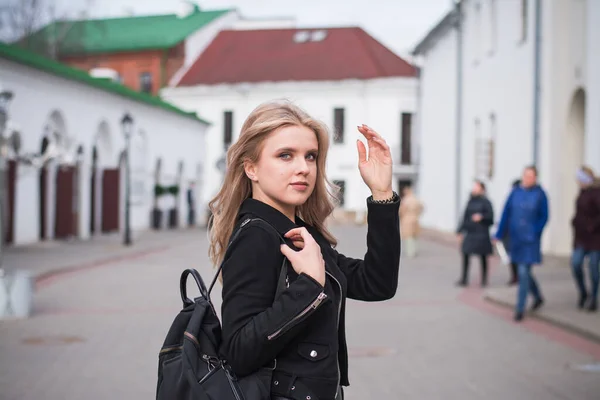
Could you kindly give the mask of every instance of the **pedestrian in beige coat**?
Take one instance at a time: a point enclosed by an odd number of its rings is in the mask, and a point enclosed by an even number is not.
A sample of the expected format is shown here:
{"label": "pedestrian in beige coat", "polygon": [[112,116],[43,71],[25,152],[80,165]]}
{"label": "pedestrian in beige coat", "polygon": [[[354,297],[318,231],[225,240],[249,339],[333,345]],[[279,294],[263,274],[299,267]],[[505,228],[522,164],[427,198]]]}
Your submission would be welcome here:
{"label": "pedestrian in beige coat", "polygon": [[419,219],[424,209],[422,202],[415,196],[411,187],[408,186],[403,189],[403,196],[401,202],[399,211],[401,235],[404,245],[405,254],[410,257],[415,257],[417,252],[417,238],[420,232]]}

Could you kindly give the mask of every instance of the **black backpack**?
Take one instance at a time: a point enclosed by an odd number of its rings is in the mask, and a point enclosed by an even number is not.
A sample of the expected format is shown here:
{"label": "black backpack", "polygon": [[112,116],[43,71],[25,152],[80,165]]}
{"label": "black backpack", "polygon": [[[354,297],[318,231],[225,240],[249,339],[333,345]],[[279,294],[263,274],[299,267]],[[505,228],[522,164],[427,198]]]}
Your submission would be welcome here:
{"label": "black backpack", "polygon": [[[199,273],[194,269],[187,269],[182,273],[180,281],[180,291],[183,304],[183,308],[176,317],[169,330],[159,353],[157,393],[156,400],[270,400],[271,379],[275,365],[261,369],[251,375],[241,378],[236,377],[226,360],[221,357],[218,352],[221,341],[221,325],[210,298],[210,293],[223,267],[222,263],[217,271],[208,291]],[[258,218],[248,218],[241,223],[229,242],[230,247],[243,228],[250,223],[257,223],[275,230],[270,224]],[[193,277],[200,291],[200,296],[191,301],[187,296],[186,289],[187,279],[189,275]],[[287,266],[284,257],[275,298],[286,288]],[[282,243],[283,238],[277,233]]]}

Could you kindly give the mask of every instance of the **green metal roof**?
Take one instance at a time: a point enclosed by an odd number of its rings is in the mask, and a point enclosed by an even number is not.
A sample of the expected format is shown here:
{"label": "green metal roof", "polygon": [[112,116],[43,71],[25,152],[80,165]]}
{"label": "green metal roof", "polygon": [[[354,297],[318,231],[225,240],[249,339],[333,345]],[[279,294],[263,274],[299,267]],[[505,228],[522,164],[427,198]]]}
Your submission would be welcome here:
{"label": "green metal roof", "polygon": [[199,118],[196,113],[182,110],[156,96],[136,91],[118,83],[112,81],[105,78],[96,78],[91,76],[86,72],[46,58],[13,45],[8,45],[0,42],[0,57],[24,65],[67,79],[80,82],[96,88],[122,96],[138,102],[150,105],[184,116],[191,118],[202,123],[210,125],[209,121]]}
{"label": "green metal roof", "polygon": [[194,11],[185,17],[180,17],[175,14],[163,15],[135,16],[119,18],[57,21],[44,27],[33,35],[22,40],[27,43],[27,48],[32,49],[47,47],[51,43],[57,43],[58,56],[65,56],[81,54],[93,54],[171,48],[199,29],[228,12],[232,9],[202,11],[194,4]]}

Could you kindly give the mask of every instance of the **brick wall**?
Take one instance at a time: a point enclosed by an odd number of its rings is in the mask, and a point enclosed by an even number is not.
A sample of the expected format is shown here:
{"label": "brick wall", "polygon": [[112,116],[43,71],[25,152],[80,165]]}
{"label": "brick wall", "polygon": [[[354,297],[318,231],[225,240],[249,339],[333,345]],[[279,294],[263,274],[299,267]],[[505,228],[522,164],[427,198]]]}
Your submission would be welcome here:
{"label": "brick wall", "polygon": [[140,75],[145,72],[150,73],[152,77],[152,93],[157,94],[161,87],[164,86],[183,64],[185,55],[185,48],[183,42],[178,45],[168,50],[153,50],[134,52],[128,52],[104,54],[97,54],[63,58],[61,61],[74,67],[88,71],[94,68],[110,68],[118,72],[121,77],[123,84],[135,90],[140,90]]}

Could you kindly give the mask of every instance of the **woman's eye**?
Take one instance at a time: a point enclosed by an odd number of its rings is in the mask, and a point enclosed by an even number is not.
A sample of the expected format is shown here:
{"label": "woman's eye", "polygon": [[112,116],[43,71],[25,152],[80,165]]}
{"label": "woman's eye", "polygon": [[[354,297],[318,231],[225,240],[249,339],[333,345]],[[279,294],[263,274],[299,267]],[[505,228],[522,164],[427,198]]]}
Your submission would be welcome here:
{"label": "woman's eye", "polygon": [[281,153],[279,157],[285,160],[292,158],[290,157],[292,156],[288,153]]}
{"label": "woman's eye", "polygon": [[311,154],[308,154],[306,158],[311,161],[315,161],[317,159],[317,155],[313,153],[309,153]]}

